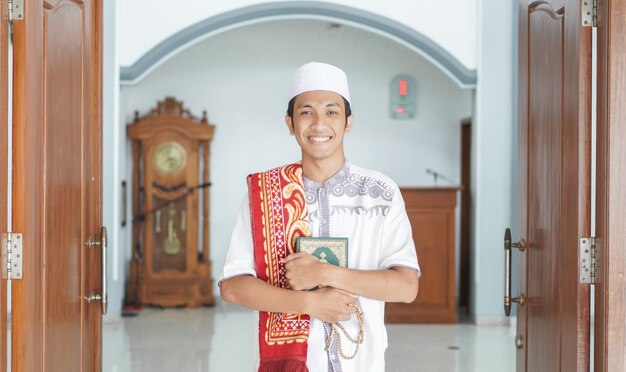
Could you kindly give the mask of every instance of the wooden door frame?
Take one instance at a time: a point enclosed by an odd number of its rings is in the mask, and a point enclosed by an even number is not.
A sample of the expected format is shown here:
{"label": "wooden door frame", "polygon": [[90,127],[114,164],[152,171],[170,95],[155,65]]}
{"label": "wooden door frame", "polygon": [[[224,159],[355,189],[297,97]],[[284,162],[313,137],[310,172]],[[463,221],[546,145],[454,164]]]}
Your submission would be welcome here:
{"label": "wooden door frame", "polygon": [[626,203],[624,189],[626,182],[626,168],[624,161],[626,154],[626,108],[623,103],[626,96],[626,76],[623,72],[625,67],[626,43],[623,38],[626,33],[626,26],[623,21],[626,14],[626,0],[600,0],[597,29],[598,37],[597,162],[596,232],[598,253],[597,258],[598,273],[596,279],[594,370],[598,372],[621,371],[626,370],[626,358],[623,347],[626,337],[626,330],[624,322],[626,318],[626,282],[624,278],[624,268],[626,260],[626,229],[623,224],[626,219]]}
{"label": "wooden door frame", "polygon": [[[85,204],[88,208],[86,230],[96,238],[100,239],[100,230],[102,226],[102,130],[103,126],[102,117],[102,105],[103,91],[102,76],[103,44],[102,39],[103,21],[102,4],[104,0],[92,0],[89,5],[92,12],[86,15],[92,17],[90,24],[93,30],[89,30],[88,34],[93,34],[93,45],[86,36],[85,45],[93,51],[89,54],[91,60],[86,61],[85,75],[90,75],[84,77],[84,81],[89,82],[85,89],[92,94],[84,94],[84,98],[89,98],[88,110],[84,119],[87,123],[84,144],[94,151],[85,168],[88,181],[84,184],[91,183],[87,190]],[[102,367],[102,319],[101,308],[98,301],[94,306],[89,306],[85,315],[86,330],[83,331],[83,336],[90,339],[85,345],[94,346],[94,350],[86,348],[83,357],[83,371],[100,371]],[[102,294],[102,248],[101,246],[86,255],[87,262],[83,267],[98,268],[82,274],[88,276],[83,282],[86,286],[85,293],[93,290],[97,293]]]}
{"label": "wooden door frame", "polygon": [[[8,137],[8,84],[8,52],[9,44],[8,9],[6,0],[1,0],[0,3],[0,234],[6,232],[7,222],[7,192],[8,172],[7,167],[8,155],[7,151]],[[8,325],[7,312],[7,281],[0,277],[0,372],[5,372],[7,365],[7,329]]]}

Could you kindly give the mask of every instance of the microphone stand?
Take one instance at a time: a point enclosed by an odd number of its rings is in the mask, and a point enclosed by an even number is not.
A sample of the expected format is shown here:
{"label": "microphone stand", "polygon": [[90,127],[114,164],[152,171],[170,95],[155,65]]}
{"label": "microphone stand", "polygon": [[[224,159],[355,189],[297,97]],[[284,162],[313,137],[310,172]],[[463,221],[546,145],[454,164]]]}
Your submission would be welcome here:
{"label": "microphone stand", "polygon": [[433,176],[434,180],[434,185],[437,186],[437,182],[439,178],[440,178],[452,184],[453,184],[456,182],[451,179],[429,168],[426,171],[426,173]]}

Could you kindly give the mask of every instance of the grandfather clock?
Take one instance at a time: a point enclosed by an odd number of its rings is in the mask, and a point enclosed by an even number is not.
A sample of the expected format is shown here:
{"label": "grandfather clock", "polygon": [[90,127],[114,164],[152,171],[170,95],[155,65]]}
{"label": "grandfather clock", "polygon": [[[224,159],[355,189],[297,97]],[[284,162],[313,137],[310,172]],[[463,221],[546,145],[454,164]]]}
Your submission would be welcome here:
{"label": "grandfather clock", "polygon": [[127,126],[127,133],[132,143],[133,169],[133,252],[130,268],[126,302],[166,307],[177,306],[195,307],[214,304],[209,243],[209,150],[215,127],[209,124],[205,111],[201,119],[196,118],[173,97],[168,97],[141,118],[136,111],[134,121]]}

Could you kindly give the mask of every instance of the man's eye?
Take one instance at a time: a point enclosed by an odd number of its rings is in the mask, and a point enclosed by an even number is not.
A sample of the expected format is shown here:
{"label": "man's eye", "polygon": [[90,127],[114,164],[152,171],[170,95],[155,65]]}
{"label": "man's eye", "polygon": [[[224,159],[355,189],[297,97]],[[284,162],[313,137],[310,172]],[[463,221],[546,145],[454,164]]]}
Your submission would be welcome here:
{"label": "man's eye", "polygon": [[328,114],[331,115],[336,115],[339,113],[336,111],[329,111]]}
{"label": "man's eye", "polygon": [[313,113],[310,111],[303,111],[302,110],[301,115],[310,115]]}

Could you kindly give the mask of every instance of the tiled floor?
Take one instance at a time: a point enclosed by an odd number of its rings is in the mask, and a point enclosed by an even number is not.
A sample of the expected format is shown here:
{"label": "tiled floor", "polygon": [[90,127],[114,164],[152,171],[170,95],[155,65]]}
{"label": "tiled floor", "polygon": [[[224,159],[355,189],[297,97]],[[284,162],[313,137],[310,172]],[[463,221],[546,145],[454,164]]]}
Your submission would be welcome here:
{"label": "tiled floor", "polygon": [[[220,303],[216,307],[190,310],[180,309],[144,309],[139,316],[104,322],[103,371],[108,372],[227,372],[252,371],[254,363],[252,355],[255,340],[251,331],[255,328],[253,312]],[[514,371],[515,349],[513,345],[515,330],[511,327],[479,327],[468,324],[452,325],[388,325],[389,347],[387,351],[387,371],[392,372],[499,372]]]}

